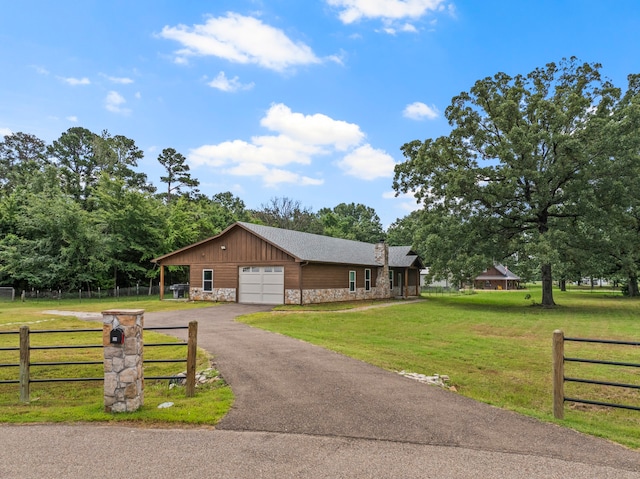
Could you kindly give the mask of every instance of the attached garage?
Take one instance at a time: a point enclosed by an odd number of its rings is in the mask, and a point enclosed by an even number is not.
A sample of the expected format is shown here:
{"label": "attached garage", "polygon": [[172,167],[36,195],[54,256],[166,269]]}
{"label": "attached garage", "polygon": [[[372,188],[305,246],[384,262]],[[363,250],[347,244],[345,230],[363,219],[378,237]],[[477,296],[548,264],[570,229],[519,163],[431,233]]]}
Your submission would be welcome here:
{"label": "attached garage", "polygon": [[239,289],[238,302],[243,303],[268,304],[284,304],[284,267],[280,266],[248,266],[239,268]]}

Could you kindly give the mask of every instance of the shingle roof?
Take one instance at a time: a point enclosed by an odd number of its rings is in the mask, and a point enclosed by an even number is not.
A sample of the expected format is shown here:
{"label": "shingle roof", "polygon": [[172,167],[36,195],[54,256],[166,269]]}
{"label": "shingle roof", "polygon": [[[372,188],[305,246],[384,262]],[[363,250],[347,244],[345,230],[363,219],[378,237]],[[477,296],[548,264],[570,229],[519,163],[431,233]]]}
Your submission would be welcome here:
{"label": "shingle roof", "polygon": [[[286,252],[301,261],[328,263],[351,264],[370,266],[382,266],[375,259],[375,244],[331,237],[243,222],[236,222],[218,235],[153,259],[152,262],[156,263],[168,257],[221,236],[233,228],[239,226],[249,231]],[[408,246],[391,246],[389,250],[389,267],[410,267],[418,260],[417,267],[423,267],[416,253]]]}
{"label": "shingle roof", "polygon": [[412,266],[414,262],[418,257],[416,253],[412,250],[410,246],[389,246],[389,265],[393,267],[408,267]]}
{"label": "shingle roof", "polygon": [[515,280],[520,280],[521,278],[508,270],[508,268],[500,264],[495,264],[494,267],[501,275],[491,275],[483,273],[475,278],[477,280],[493,280],[497,279],[502,280],[508,279]]}
{"label": "shingle roof", "polygon": [[[380,264],[375,261],[374,244],[337,238],[243,222],[237,222],[240,226],[252,232],[297,258],[303,261],[334,263],[343,263],[376,266]],[[418,257],[408,246],[389,247],[389,266],[394,267],[410,267]]]}

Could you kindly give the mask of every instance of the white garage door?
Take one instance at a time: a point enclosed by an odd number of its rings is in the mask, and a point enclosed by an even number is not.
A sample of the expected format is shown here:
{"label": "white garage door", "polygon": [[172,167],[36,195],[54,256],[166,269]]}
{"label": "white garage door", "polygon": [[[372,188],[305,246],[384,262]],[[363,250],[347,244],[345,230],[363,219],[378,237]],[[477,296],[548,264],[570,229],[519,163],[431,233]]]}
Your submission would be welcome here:
{"label": "white garage door", "polygon": [[270,304],[284,304],[284,268],[281,266],[250,266],[250,267],[239,267],[239,303]]}

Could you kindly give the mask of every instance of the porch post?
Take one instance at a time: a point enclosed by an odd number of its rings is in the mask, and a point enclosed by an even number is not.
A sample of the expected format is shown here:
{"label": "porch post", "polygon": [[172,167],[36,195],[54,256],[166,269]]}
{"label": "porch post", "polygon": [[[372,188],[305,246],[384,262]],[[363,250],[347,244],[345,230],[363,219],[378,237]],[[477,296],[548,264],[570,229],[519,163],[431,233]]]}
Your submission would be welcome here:
{"label": "porch post", "polygon": [[408,298],[409,278],[409,268],[405,269],[404,293],[404,297],[405,299]]}
{"label": "porch post", "polygon": [[160,263],[160,280],[159,284],[160,288],[160,300],[164,300],[164,267],[162,263]]}

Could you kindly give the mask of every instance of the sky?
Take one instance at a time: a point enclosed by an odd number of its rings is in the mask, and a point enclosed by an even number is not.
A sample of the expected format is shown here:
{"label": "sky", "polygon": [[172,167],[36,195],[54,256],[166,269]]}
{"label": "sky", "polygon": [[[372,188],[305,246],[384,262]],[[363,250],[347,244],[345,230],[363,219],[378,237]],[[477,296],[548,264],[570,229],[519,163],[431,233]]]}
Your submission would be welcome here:
{"label": "sky", "polygon": [[361,203],[375,209],[385,228],[418,207],[411,196],[396,196],[392,187],[394,165],[403,161],[402,144],[449,134],[450,126],[443,114],[454,96],[471,88],[476,81],[503,71],[509,75],[526,74],[538,67],[573,56],[582,61],[602,63],[602,73],[624,90],[628,73],[640,73],[640,2],[634,0],[611,2],[591,0],[141,0],[0,0],[0,136],[19,132],[30,133],[50,144],[72,126],[132,138],[145,155],[137,167],[160,189],[163,169],[156,159],[164,148],[173,148],[186,157],[193,176],[200,181],[200,191],[208,196],[228,190],[256,210],[274,198],[287,197],[314,211],[344,203]]}

